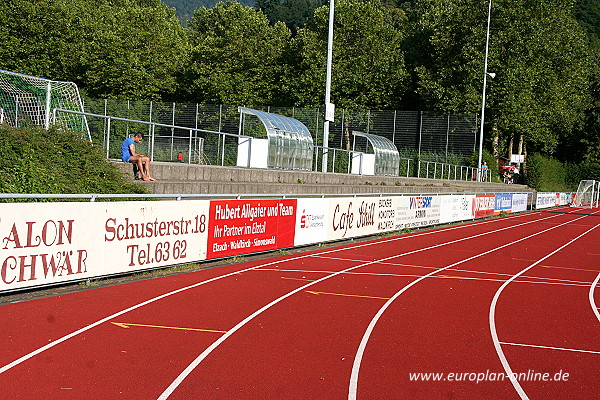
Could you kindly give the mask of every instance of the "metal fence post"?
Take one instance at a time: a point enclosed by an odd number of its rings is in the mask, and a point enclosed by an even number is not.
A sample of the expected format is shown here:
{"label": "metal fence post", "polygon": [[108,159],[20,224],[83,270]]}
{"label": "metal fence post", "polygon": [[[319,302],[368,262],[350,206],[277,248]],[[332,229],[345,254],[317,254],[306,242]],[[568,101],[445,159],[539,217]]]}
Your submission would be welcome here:
{"label": "metal fence post", "polygon": [[47,83],[46,93],[46,97],[45,114],[44,129],[48,130],[50,125],[50,120],[51,100],[51,83],[49,80]]}
{"label": "metal fence post", "polygon": [[419,132],[418,151],[418,157],[420,161],[422,142],[422,134],[423,116],[423,111],[419,112],[420,117],[419,122]]}
{"label": "metal fence post", "polygon": [[189,131],[189,138],[188,155],[188,164],[191,164],[192,145],[192,134],[193,130],[191,128]]}
{"label": "metal fence post", "polygon": [[392,139],[392,143],[396,144],[395,143],[396,125],[397,114],[397,110],[394,110],[393,124]]}
{"label": "metal fence post", "polygon": [[222,105],[223,104],[219,105],[219,120],[218,131],[221,132],[222,130]]}
{"label": "metal fence post", "polygon": [[18,128],[18,118],[19,102],[19,98],[17,95],[15,102],[15,128]]}
{"label": "metal fence post", "polygon": [[[171,161],[173,159],[174,143],[174,128],[171,128],[171,136],[170,153],[170,157]],[[176,104],[177,103],[173,102],[172,107],[172,124],[174,127],[175,123],[175,110]]]}
{"label": "metal fence post", "polygon": [[155,135],[155,123],[152,123],[151,142],[151,161],[154,161],[154,153]]}
{"label": "metal fence post", "polygon": [[448,160],[448,154],[449,140],[450,122],[450,114],[448,114],[447,117],[447,124],[446,139],[445,156],[447,162]]}
{"label": "metal fence post", "polygon": [[[152,122],[153,105],[153,101],[150,101],[149,110],[149,121],[147,122]],[[148,152],[149,154],[152,150],[151,147],[151,143],[152,142],[148,141]],[[149,124],[148,129],[148,134],[150,135],[152,134],[151,127]]]}
{"label": "metal fence post", "polygon": [[105,139],[106,137],[106,157],[109,158],[110,140],[111,121],[110,116],[107,121],[107,129]]}
{"label": "metal fence post", "polygon": [[[131,118],[130,117],[130,100],[127,100],[127,119]],[[126,137],[129,137],[129,122],[126,122]]]}

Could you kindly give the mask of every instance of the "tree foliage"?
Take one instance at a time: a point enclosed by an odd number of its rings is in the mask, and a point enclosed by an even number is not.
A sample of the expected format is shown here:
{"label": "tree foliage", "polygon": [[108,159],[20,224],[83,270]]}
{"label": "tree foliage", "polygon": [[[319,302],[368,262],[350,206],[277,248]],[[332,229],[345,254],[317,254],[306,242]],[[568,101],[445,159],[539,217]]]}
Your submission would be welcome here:
{"label": "tree foliage", "polygon": [[92,96],[157,99],[175,92],[175,74],[181,67],[181,63],[187,47],[185,32],[170,9],[159,0],[11,0],[0,4],[0,16],[4,22],[0,30],[0,62],[4,69],[58,80],[74,80]]}
{"label": "tree foliage", "polygon": [[[402,49],[402,32],[395,27],[396,20],[382,8],[378,1],[341,0],[336,3],[334,25],[332,80],[332,97],[338,105],[346,107],[364,106],[378,108],[391,108],[397,105],[406,89],[405,84],[407,76]],[[293,44],[298,60],[293,73],[288,74],[290,94],[299,105],[318,105],[323,103],[323,96],[326,77],[326,52],[327,46],[329,6],[323,6],[316,11],[314,24],[299,30],[298,35]]]}
{"label": "tree foliage", "polygon": [[283,55],[291,33],[282,22],[270,27],[266,16],[250,7],[244,7],[235,1],[228,1],[224,3],[219,3],[212,9],[202,8],[196,11],[189,24],[192,47],[182,85],[188,92],[185,97],[198,102],[256,105],[276,102],[278,89],[277,84],[281,78],[284,63]]}
{"label": "tree foliage", "polygon": [[[222,0],[163,0],[169,7],[173,7],[176,11],[176,14],[179,20],[184,24],[191,19],[195,11],[196,10],[203,7],[207,8],[211,8],[215,6],[215,5]],[[239,3],[245,6],[254,6],[255,2],[254,0],[238,0]]]}
{"label": "tree foliage", "polygon": [[[214,0],[165,0],[169,7],[160,0],[7,0],[0,3],[0,66],[5,69],[56,80],[73,80],[91,96],[222,103],[236,105],[322,106],[324,98],[329,9],[324,0],[257,0],[256,9],[231,1],[214,5]],[[495,79],[488,79],[485,116],[486,145],[497,139],[501,155],[514,152],[521,137],[527,151],[554,154],[565,160],[600,160],[600,6],[596,0],[493,0],[488,71],[496,73]],[[488,1],[475,0],[337,0],[335,9],[332,90],[332,101],[340,107],[394,108],[462,113],[479,113],[482,103],[483,71]],[[184,6],[192,18],[186,26],[176,19],[174,5],[180,17]]]}
{"label": "tree foliage", "polygon": [[[511,138],[523,136],[528,149],[552,153],[556,152],[561,141],[579,127],[589,102],[589,80],[591,73],[584,33],[572,17],[573,2],[554,0],[535,2],[524,0],[497,0],[493,2],[492,13],[488,71],[496,73],[495,79],[488,79],[486,102],[486,121],[489,131],[493,128],[509,155],[512,151]],[[426,108],[445,110],[476,112],[481,106],[488,7],[486,2],[471,0],[423,0],[415,2],[411,16],[413,22],[410,43],[419,49],[412,57],[415,89]]]}

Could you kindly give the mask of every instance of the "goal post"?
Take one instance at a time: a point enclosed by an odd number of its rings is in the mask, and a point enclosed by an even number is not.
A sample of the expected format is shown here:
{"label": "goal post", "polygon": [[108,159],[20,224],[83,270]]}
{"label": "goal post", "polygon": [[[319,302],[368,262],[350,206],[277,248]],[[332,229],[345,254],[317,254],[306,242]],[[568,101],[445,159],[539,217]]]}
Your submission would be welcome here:
{"label": "goal post", "polygon": [[[52,117],[52,110],[58,108],[80,112],[84,112],[83,104],[76,83],[70,82],[54,81],[4,70],[0,70],[0,122],[15,127],[39,126],[49,130]],[[86,116],[62,112],[56,117],[56,124],[58,128],[78,132],[87,138],[91,140]]]}
{"label": "goal post", "polygon": [[600,195],[600,181],[592,180],[582,180],[579,184],[576,194],[571,205],[574,207],[589,208],[599,207]]}

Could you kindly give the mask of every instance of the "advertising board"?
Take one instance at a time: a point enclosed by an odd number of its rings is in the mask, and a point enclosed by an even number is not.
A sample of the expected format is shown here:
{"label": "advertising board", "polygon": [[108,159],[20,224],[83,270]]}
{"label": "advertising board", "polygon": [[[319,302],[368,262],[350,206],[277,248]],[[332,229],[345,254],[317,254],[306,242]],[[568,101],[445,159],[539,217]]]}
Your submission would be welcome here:
{"label": "advertising board", "polygon": [[276,249],[293,246],[296,220],[296,199],[263,199],[261,200],[216,200],[210,201],[207,258],[215,258]]}
{"label": "advertising board", "polygon": [[446,223],[462,221],[474,218],[473,209],[473,202],[475,198],[475,195],[441,195],[440,218],[440,223]]}
{"label": "advertising board", "polygon": [[183,208],[175,207],[166,202],[126,202],[92,203],[75,202],[63,203],[32,203],[2,204],[0,215],[0,291],[32,286],[63,282],[201,260],[206,258],[207,229],[208,225],[208,201],[189,201]]}
{"label": "advertising board", "polygon": [[479,218],[491,216],[495,214],[496,196],[492,194],[493,195],[476,195],[476,196],[473,202],[473,214],[475,218]]}
{"label": "advertising board", "polygon": [[527,210],[528,202],[528,194],[524,193],[518,193],[512,195],[512,209],[511,207],[512,212],[522,212]]}
{"label": "advertising board", "polygon": [[560,193],[552,192],[538,192],[536,196],[536,209],[540,209],[558,206],[560,203]]}

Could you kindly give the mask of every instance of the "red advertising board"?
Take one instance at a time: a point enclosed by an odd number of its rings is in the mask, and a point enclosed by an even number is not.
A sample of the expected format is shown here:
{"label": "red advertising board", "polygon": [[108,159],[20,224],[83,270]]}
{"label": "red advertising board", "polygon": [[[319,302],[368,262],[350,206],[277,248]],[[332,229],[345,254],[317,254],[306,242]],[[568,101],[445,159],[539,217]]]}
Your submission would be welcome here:
{"label": "red advertising board", "polygon": [[495,207],[495,195],[477,195],[473,202],[473,215],[477,218],[485,217],[494,215]]}
{"label": "red advertising board", "polygon": [[271,250],[294,246],[294,240],[297,203],[297,199],[263,199],[261,200],[222,200],[210,202],[207,259]]}

